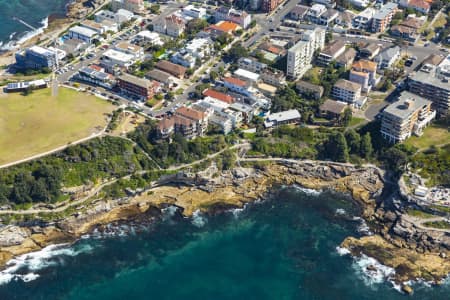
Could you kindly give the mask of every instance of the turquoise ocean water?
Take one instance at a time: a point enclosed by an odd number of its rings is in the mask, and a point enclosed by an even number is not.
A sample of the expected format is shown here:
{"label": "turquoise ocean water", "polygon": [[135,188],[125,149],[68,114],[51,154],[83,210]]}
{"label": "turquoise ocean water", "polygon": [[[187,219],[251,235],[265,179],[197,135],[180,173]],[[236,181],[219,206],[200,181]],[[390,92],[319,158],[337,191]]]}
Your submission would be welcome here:
{"label": "turquoise ocean water", "polygon": [[64,14],[65,6],[69,1],[67,0],[0,0],[0,49],[9,47],[11,43],[32,34],[34,30],[12,18],[17,17],[24,21],[33,27],[37,29],[45,26],[47,17],[52,14]]}
{"label": "turquoise ocean water", "polygon": [[0,273],[0,299],[65,299],[72,300],[93,299],[97,300],[126,299],[246,299],[270,300],[283,299],[368,299],[449,299],[450,289],[447,284],[433,288],[420,284],[415,286],[414,296],[406,296],[396,291],[386,279],[392,271],[387,268],[378,268],[382,271],[367,277],[363,267],[375,263],[368,258],[356,260],[347,255],[340,255],[337,246],[348,235],[358,236],[366,228],[357,216],[358,208],[346,196],[327,192],[320,194],[305,192],[296,188],[281,188],[273,193],[269,200],[248,206],[245,210],[230,212],[215,216],[198,216],[194,219],[186,219],[179,216],[174,209],[166,209],[163,220],[153,225],[118,225],[111,227],[108,234],[94,234],[69,247],[52,247],[14,261],[7,270]]}

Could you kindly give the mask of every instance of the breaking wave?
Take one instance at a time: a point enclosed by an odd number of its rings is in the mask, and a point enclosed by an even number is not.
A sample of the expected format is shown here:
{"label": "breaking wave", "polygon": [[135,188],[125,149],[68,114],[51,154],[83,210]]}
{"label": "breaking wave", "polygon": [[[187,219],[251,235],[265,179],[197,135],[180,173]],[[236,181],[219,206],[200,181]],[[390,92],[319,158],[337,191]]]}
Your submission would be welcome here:
{"label": "breaking wave", "polygon": [[[19,46],[28,40],[38,35],[43,33],[44,31],[48,26],[48,17],[45,17],[40,23],[42,26],[31,31],[25,31],[25,32],[21,34],[17,34],[17,32],[10,34],[8,42],[4,43],[0,41],[0,50],[4,50],[4,51],[17,49]],[[15,40],[13,39],[15,36],[19,36],[19,38]]]}
{"label": "breaking wave", "polygon": [[192,222],[191,222],[194,226],[199,227],[199,228],[204,226],[206,224],[207,220],[202,214],[200,210],[197,210],[193,213],[192,218]]}

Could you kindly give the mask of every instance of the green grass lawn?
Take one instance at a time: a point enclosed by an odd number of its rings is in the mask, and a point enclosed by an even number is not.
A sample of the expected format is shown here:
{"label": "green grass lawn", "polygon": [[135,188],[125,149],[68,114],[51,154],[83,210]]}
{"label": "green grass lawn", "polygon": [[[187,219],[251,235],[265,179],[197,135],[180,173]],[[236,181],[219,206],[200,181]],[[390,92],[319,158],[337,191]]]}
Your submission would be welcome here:
{"label": "green grass lawn", "polygon": [[348,126],[351,127],[361,125],[367,121],[363,118],[353,117],[352,118]]}
{"label": "green grass lawn", "polygon": [[437,221],[433,222],[427,222],[423,223],[424,226],[432,228],[443,229],[450,229],[450,223],[449,223],[445,221]]}
{"label": "green grass lawn", "polygon": [[431,125],[425,129],[423,135],[419,137],[415,136],[411,137],[404,143],[409,146],[413,146],[421,150],[429,149],[428,148],[433,145],[442,145],[450,143],[450,132],[448,129],[438,125]]}
{"label": "green grass lawn", "polygon": [[437,216],[420,210],[414,209],[408,209],[407,212],[407,214],[415,217],[420,218],[426,219],[435,217]]}
{"label": "green grass lawn", "polygon": [[57,97],[51,97],[51,88],[41,90],[37,90],[25,97],[19,93],[7,94],[0,93],[0,165],[29,157],[81,139],[97,132],[106,125],[106,118],[105,113],[111,113],[115,107],[108,102],[91,95],[60,87]]}

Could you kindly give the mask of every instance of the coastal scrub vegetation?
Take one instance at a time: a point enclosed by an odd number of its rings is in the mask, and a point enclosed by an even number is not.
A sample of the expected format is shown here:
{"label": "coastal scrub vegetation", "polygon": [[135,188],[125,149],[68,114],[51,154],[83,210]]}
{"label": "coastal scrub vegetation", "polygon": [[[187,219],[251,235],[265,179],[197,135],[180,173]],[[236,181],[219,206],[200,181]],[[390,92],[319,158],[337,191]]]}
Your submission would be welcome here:
{"label": "coastal scrub vegetation", "polygon": [[92,140],[83,144],[72,146],[58,153],[37,160],[0,170],[0,203],[11,203],[18,204],[36,202],[55,202],[61,199],[61,188],[77,186],[85,184],[100,182],[106,179],[121,177],[139,170],[155,168],[153,164],[142,152],[135,148],[131,142],[120,138],[105,137]]}

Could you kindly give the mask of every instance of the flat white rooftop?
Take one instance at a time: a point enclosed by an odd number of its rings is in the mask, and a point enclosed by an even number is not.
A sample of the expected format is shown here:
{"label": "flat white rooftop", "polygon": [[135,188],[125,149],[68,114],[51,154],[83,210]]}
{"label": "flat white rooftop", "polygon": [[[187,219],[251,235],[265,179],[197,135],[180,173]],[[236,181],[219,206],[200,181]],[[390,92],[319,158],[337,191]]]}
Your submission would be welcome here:
{"label": "flat white rooftop", "polygon": [[86,36],[91,38],[97,35],[97,32],[88,28],[80,26],[77,26],[70,28],[69,31],[72,32],[76,33],[80,35]]}
{"label": "flat white rooftop", "polygon": [[256,82],[259,78],[259,74],[249,71],[239,68],[234,73],[236,76],[243,77]]}

